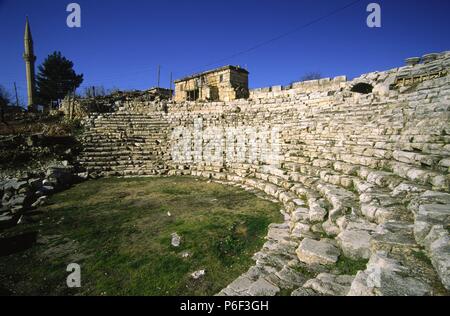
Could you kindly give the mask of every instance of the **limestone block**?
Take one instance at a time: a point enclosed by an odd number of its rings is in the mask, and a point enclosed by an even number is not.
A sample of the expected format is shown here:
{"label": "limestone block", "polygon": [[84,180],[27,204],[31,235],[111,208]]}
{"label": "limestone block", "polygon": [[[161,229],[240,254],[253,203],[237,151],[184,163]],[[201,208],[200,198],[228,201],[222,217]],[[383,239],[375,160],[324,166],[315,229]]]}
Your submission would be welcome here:
{"label": "limestone block", "polygon": [[309,210],[308,208],[300,207],[298,208],[296,208],[294,212],[293,212],[291,216],[291,220],[294,222],[301,222],[299,221],[305,222],[309,220]]}
{"label": "limestone block", "polygon": [[432,263],[438,274],[443,284],[447,290],[450,290],[450,237],[447,230],[442,227],[444,226],[434,226],[426,240],[427,244],[427,249],[431,256]]}
{"label": "limestone block", "polygon": [[299,222],[294,225],[294,226],[291,233],[292,236],[302,238],[300,237],[310,236],[311,234],[311,227],[310,225]]}
{"label": "limestone block", "polygon": [[336,263],[340,254],[340,250],[329,243],[322,241],[317,241],[309,238],[305,238],[301,243],[299,247],[296,251],[298,257],[300,261],[309,264],[317,264],[328,265]]}
{"label": "limestone block", "polygon": [[254,282],[252,280],[245,276],[241,276],[228,285],[228,288],[237,293],[243,295],[250,287]]}
{"label": "limestone block", "polygon": [[337,241],[345,256],[354,259],[369,259],[371,254],[370,248],[371,244],[370,245],[371,238],[370,234],[366,231],[349,230],[345,230],[337,236]]}
{"label": "limestone block", "polygon": [[423,296],[432,294],[430,286],[420,280],[408,276],[409,270],[397,261],[388,257],[386,253],[381,251],[373,254],[372,255],[365,271],[359,271],[352,283],[348,296]]}
{"label": "limestone block", "polygon": [[291,293],[291,296],[318,296],[318,292],[317,294],[314,290],[307,288],[301,287],[295,290]]}
{"label": "limestone block", "polygon": [[322,227],[326,234],[330,236],[336,236],[340,233],[340,229],[339,226],[334,223],[330,220],[326,220],[322,225]]}
{"label": "limestone block", "polygon": [[260,278],[250,286],[247,292],[249,296],[275,296],[280,290],[280,288],[264,279],[265,278]]}
{"label": "limestone block", "polygon": [[267,184],[264,189],[264,192],[276,198],[278,198],[279,191],[279,187],[278,187],[275,185],[271,184]]}
{"label": "limestone block", "polygon": [[426,237],[434,225],[442,224],[446,225],[450,224],[450,204],[424,204],[419,206],[419,210],[417,215],[416,215],[414,227],[414,232],[416,239],[419,243],[423,244]]}
{"label": "limestone block", "polygon": [[322,295],[341,296],[346,296],[354,279],[354,276],[340,275],[335,275],[327,273],[321,273],[315,278],[307,281],[303,286],[306,289],[311,289],[318,293]]}
{"label": "limestone block", "polygon": [[327,210],[323,207],[323,203],[319,200],[309,200],[309,218],[312,223],[320,223],[324,221],[327,214]]}

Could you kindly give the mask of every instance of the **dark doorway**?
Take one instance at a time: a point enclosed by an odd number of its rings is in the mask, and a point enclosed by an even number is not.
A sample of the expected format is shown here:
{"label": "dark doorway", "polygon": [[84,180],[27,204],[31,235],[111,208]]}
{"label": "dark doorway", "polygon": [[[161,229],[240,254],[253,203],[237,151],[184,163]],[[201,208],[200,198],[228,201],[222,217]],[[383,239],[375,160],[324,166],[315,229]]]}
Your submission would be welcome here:
{"label": "dark doorway", "polygon": [[213,101],[218,101],[219,99],[219,90],[217,86],[210,86],[210,100]]}

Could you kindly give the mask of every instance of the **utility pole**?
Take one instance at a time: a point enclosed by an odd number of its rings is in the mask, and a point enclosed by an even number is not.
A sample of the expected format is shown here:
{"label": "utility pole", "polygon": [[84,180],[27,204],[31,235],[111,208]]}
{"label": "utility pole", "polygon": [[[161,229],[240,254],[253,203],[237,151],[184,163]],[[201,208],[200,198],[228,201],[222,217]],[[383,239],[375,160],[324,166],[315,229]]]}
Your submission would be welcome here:
{"label": "utility pole", "polygon": [[161,66],[159,65],[158,64],[157,79],[157,86],[159,89],[160,85],[160,70]]}
{"label": "utility pole", "polygon": [[17,90],[16,82],[14,82],[14,86],[16,101],[16,106],[19,107],[19,102]]}
{"label": "utility pole", "polygon": [[172,72],[170,72],[170,89],[169,87],[170,95],[170,100],[172,100],[173,94],[172,87],[172,83],[173,79],[172,76],[173,76]]}
{"label": "utility pole", "polygon": [[69,94],[69,119],[72,120],[73,120],[74,113],[75,101],[75,90],[74,88],[71,94]]}

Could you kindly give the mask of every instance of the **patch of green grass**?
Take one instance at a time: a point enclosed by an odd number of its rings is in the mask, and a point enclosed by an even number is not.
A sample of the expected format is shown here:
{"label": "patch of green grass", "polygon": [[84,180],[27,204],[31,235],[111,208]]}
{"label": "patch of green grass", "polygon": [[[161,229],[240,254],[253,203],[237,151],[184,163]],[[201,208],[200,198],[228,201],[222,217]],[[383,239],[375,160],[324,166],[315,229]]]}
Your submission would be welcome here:
{"label": "patch of green grass", "polygon": [[[35,223],[13,227],[7,234],[15,234],[25,231],[39,231],[40,242],[30,250],[0,258],[0,283],[16,294],[47,295],[214,295],[253,265],[252,255],[262,247],[269,223],[280,222],[279,205],[258,198],[252,194],[234,187],[200,181],[187,177],[169,177],[164,178],[114,178],[93,180],[75,186],[52,197],[49,205],[41,209],[43,213],[41,220]],[[81,265],[82,288],[77,289],[66,288],[67,265],[73,262]],[[180,248],[171,247],[171,235],[174,231],[182,237]],[[206,269],[206,276],[194,281],[189,274],[202,269]],[[183,258],[182,252],[189,252],[189,257]]]}
{"label": "patch of green grass", "polygon": [[311,270],[302,264],[299,264],[294,266],[293,265],[292,269],[304,276],[308,279],[311,279],[315,277],[316,273],[315,273]]}
{"label": "patch of green grass", "polygon": [[336,268],[340,275],[356,275],[358,271],[365,270],[368,262],[368,260],[364,259],[359,259],[357,260],[349,258],[344,256],[340,256],[338,261],[336,264]]}
{"label": "patch of green grass", "polygon": [[191,192],[183,188],[171,187],[165,187],[161,189],[161,192],[166,194],[173,195],[188,195],[193,192]]}
{"label": "patch of green grass", "polygon": [[350,191],[356,194],[360,193],[359,192],[355,184],[356,183],[352,183],[352,185],[347,189]]}
{"label": "patch of green grass", "polygon": [[412,250],[412,254],[419,260],[426,263],[426,264],[431,265],[432,263],[430,259],[427,255],[423,250],[416,251]]}
{"label": "patch of green grass", "polygon": [[336,236],[331,235],[325,232],[321,232],[317,233],[321,240],[322,239],[332,239],[332,240],[336,238]]}

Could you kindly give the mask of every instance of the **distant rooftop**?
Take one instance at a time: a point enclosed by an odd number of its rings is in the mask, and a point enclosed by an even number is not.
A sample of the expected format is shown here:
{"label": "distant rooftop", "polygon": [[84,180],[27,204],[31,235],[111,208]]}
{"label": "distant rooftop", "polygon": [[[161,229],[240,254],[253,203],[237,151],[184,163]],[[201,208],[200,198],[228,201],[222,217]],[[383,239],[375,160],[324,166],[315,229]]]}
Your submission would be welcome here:
{"label": "distant rooftop", "polygon": [[225,66],[209,70],[199,73],[194,74],[174,81],[176,83],[183,81],[206,75],[211,73],[230,69],[230,70],[234,70],[238,72],[246,73],[248,74],[249,73],[246,69],[242,68],[239,66],[238,66],[229,65]]}

